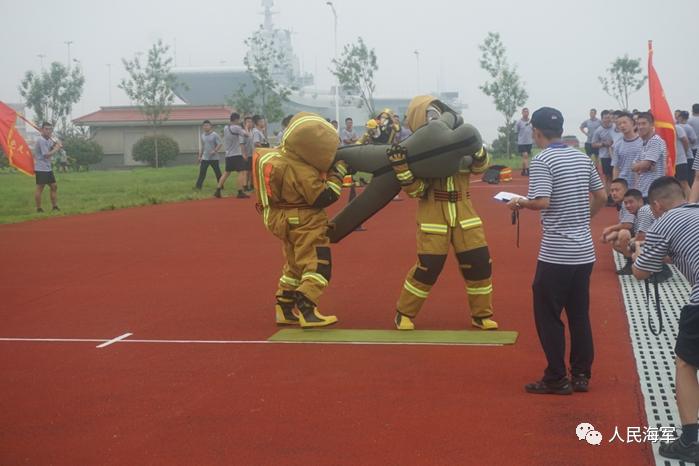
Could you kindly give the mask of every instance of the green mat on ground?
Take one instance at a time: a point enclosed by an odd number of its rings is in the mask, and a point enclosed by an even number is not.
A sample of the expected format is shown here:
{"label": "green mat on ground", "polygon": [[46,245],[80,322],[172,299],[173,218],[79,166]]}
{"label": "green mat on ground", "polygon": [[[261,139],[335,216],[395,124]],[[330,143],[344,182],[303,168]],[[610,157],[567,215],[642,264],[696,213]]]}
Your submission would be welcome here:
{"label": "green mat on ground", "polygon": [[511,331],[446,330],[420,330],[408,331],[386,330],[334,329],[283,329],[271,336],[268,340],[274,342],[338,343],[385,343],[408,344],[443,344],[466,345],[501,345],[514,344],[519,332]]}

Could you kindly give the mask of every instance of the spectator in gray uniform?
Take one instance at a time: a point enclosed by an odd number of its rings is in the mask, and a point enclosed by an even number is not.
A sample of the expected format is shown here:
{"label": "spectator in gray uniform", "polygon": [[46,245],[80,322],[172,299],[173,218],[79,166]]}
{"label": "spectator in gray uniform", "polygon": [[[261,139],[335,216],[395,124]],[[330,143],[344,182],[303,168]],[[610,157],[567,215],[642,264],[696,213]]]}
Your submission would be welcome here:
{"label": "spectator in gray uniform", "polygon": [[591,109],[589,114],[590,118],[581,123],[580,128],[581,132],[586,136],[585,149],[587,155],[592,158],[598,156],[598,150],[593,148],[592,143],[592,138],[597,128],[601,126],[601,121],[596,117],[597,113],[597,109]]}
{"label": "spectator in gray uniform", "polygon": [[612,120],[612,116],[611,112],[607,110],[603,110],[601,114],[602,118],[602,125],[596,129],[592,137],[592,148],[598,151],[603,175],[603,180],[605,185],[605,189],[608,195],[607,200],[607,205],[610,206],[614,204],[609,193],[610,184],[613,178],[613,169],[611,163],[611,148],[614,143],[614,136],[615,128]]}
{"label": "spectator in gray uniform", "polygon": [[254,127],[252,131],[252,143],[255,148],[262,147],[270,147],[267,138],[265,134],[266,128],[266,123],[265,118],[259,115],[255,115],[252,120]]}
{"label": "spectator in gray uniform", "polygon": [[52,140],[53,128],[52,124],[48,122],[43,122],[41,129],[41,136],[37,139],[33,155],[35,168],[35,176],[36,188],[34,196],[36,208],[36,212],[44,212],[41,206],[42,194],[46,185],[50,186],[50,197],[53,211],[58,211],[60,210],[57,204],[57,183],[52,168],[52,157],[62,149],[62,143]]}
{"label": "spectator in gray uniform", "polygon": [[687,118],[687,124],[692,127],[695,133],[698,137],[698,141],[692,149],[692,155],[691,157],[692,161],[690,162],[690,158],[688,154],[689,173],[690,181],[690,185],[693,186],[695,175],[694,169],[694,165],[693,161],[697,159],[697,153],[699,150],[699,104],[693,104],[692,109],[692,116]]}
{"label": "spectator in gray uniform", "polygon": [[69,165],[69,159],[67,153],[62,147],[58,152],[56,159],[57,164],[59,172],[67,173]]}
{"label": "spectator in gray uniform", "polygon": [[526,107],[522,109],[522,118],[518,120],[515,126],[517,137],[518,151],[522,159],[522,167],[521,176],[529,176],[529,158],[531,154],[533,144],[532,133],[532,127],[529,118],[529,111]]}
{"label": "spectator in gray uniform", "polygon": [[699,237],[696,233],[699,229],[699,205],[686,203],[681,187],[674,177],[661,177],[653,182],[649,189],[649,199],[651,208],[658,219],[647,233],[644,246],[637,254],[633,267],[633,275],[641,281],[650,278],[651,274],[659,272],[667,256],[669,257],[686,278],[692,287],[687,305],[682,308],[679,319],[677,339],[675,347],[676,363],[676,377],[675,381],[677,405],[682,426],[682,435],[672,442],[660,444],[659,453],[665,457],[691,463],[699,463],[699,425],[696,420],[699,409],[699,383],[697,377],[699,369],[699,290]]}
{"label": "spectator in gray uniform", "polygon": [[250,198],[244,191],[245,175],[249,158],[244,149],[244,138],[249,135],[240,125],[240,115],[235,112],[230,115],[230,124],[223,128],[223,142],[225,154],[225,172],[219,180],[214,196],[221,199],[221,191],[224,187],[226,181],[233,171],[238,175],[236,180],[238,189],[237,198]]}
{"label": "spectator in gray uniform", "polygon": [[402,124],[399,115],[395,114],[392,117],[394,124],[400,129],[396,135],[394,139],[394,143],[398,144],[402,142],[410,136],[412,132],[407,126]]}
{"label": "spectator in gray uniform", "polygon": [[291,120],[292,120],[294,115],[290,114],[283,118],[281,122],[281,128],[278,135],[280,145],[283,138],[285,132],[289,125]]}
{"label": "spectator in gray uniform", "polygon": [[692,168],[697,147],[699,147],[699,138],[693,126],[689,122],[689,112],[683,110],[680,115],[680,125],[684,130],[687,136],[689,144],[689,150],[687,150],[687,180],[690,187],[693,183],[694,172]]}
{"label": "spectator in gray uniform", "polygon": [[[258,148],[269,148],[270,144],[267,138],[267,123],[265,118],[260,115],[254,115],[252,118],[252,130],[250,131],[251,137],[250,143],[252,154]],[[251,174],[252,164],[252,159],[251,157],[246,175],[246,184],[245,191],[252,191],[252,178]],[[281,142],[283,135],[280,135],[279,145]]]}
{"label": "spectator in gray uniform", "polygon": [[353,120],[350,116],[345,119],[345,127],[341,131],[341,138],[343,145],[351,145],[356,143],[359,138],[356,132],[353,127]]}
{"label": "spectator in gray uniform", "polygon": [[201,150],[198,156],[198,160],[200,164],[200,170],[198,178],[195,185],[195,189],[201,190],[209,167],[213,169],[218,183],[222,175],[219,164],[218,153],[222,145],[220,136],[213,130],[213,126],[209,120],[205,120],[202,125],[204,132],[201,136]]}
{"label": "spectator in gray uniform", "polygon": [[253,190],[252,187],[252,175],[251,177],[252,164],[255,148],[253,142],[252,134],[254,127],[252,116],[246,116],[244,119],[243,128],[248,135],[243,137],[244,152],[248,155],[245,174],[245,186],[244,191],[248,192]]}
{"label": "spectator in gray uniform", "polygon": [[690,190],[688,177],[689,177],[688,163],[687,154],[690,149],[690,144],[688,136],[685,130],[679,122],[675,126],[676,140],[675,144],[676,148],[675,171],[675,177],[680,183],[686,196],[688,197]]}

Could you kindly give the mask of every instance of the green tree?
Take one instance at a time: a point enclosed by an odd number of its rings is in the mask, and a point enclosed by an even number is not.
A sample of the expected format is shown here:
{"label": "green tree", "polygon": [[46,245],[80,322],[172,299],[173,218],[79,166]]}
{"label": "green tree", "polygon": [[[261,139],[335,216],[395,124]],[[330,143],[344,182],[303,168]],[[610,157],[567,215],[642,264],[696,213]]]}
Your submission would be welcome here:
{"label": "green tree", "polygon": [[261,113],[269,122],[278,122],[284,117],[283,104],[287,99],[291,91],[284,83],[291,81],[292,70],[287,57],[279,48],[273,35],[266,33],[264,29],[261,27],[245,40],[248,50],[244,59],[244,63],[252,79],[254,88],[251,92],[246,92],[244,85],[235,90],[233,95],[229,101],[237,110],[244,113],[247,111]]}
{"label": "green tree", "polygon": [[[138,140],[133,146],[132,151],[133,160],[145,162],[153,167],[164,166],[169,162],[173,160],[179,155],[180,151],[179,147],[176,141],[168,136],[160,135],[147,136]],[[156,147],[159,152],[156,160]]]}
{"label": "green tree", "polygon": [[377,59],[374,48],[369,49],[360,36],[356,44],[346,44],[343,49],[342,55],[339,60],[331,60],[335,68],[330,70],[334,76],[338,79],[341,87],[349,92],[358,94],[370,115],[375,116],[375,111],[373,93],[375,89],[374,75],[378,69]]}
{"label": "green tree", "polygon": [[27,71],[19,87],[19,92],[29,108],[33,111],[36,124],[40,125],[45,121],[51,122],[56,125],[59,132],[65,132],[69,126],[68,118],[71,113],[73,105],[78,102],[82,94],[85,81],[81,68],[77,65],[69,68],[58,62],[52,62],[49,69],[38,73]]}
{"label": "green tree", "polygon": [[633,59],[626,55],[619,57],[611,63],[611,65],[607,70],[607,75],[598,77],[604,91],[610,96],[616,99],[620,107],[627,111],[629,107],[629,95],[639,90],[646,82],[647,76],[642,74],[641,62],[641,58]]}
{"label": "green tree", "polygon": [[512,121],[508,126],[502,126],[498,127],[498,137],[492,142],[492,150],[494,154],[505,155],[509,155],[509,148],[516,146],[516,133],[514,127],[516,122]]}
{"label": "green tree", "polygon": [[246,85],[242,84],[227,100],[227,103],[232,106],[242,115],[252,115],[260,112],[259,107],[256,101],[256,93],[246,91]]}
{"label": "green tree", "polygon": [[79,133],[75,132],[65,137],[63,145],[67,155],[75,161],[75,166],[79,171],[81,167],[88,170],[90,165],[98,163],[102,160],[104,154],[103,149],[97,142]]}
{"label": "green tree", "polygon": [[[171,71],[173,60],[169,53],[169,46],[158,40],[149,50],[146,62],[142,63],[138,53],[132,60],[121,59],[129,75],[129,79],[122,79],[119,86],[138,107],[152,128],[153,134],[157,137],[158,127],[168,119],[175,96],[173,89],[177,86],[184,86]],[[158,144],[159,139],[155,137],[154,165],[157,169],[160,165]]]}
{"label": "green tree", "polygon": [[511,154],[511,146],[512,135],[514,131],[513,118],[517,109],[525,104],[528,96],[515,67],[509,64],[506,55],[506,50],[498,33],[489,32],[484,41],[479,47],[481,52],[480,65],[492,78],[479,87],[486,95],[492,97],[497,110],[504,116],[505,122],[504,128],[507,132],[506,141],[507,155]]}

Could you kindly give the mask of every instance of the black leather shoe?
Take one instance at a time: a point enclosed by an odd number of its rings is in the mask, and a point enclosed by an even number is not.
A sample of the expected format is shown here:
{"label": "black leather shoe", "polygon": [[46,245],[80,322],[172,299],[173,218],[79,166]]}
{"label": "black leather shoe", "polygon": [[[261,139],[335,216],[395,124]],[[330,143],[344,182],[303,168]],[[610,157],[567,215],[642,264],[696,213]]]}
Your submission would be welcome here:
{"label": "black leather shoe", "polygon": [[699,462],[699,444],[696,442],[686,445],[678,438],[670,443],[664,443],[659,446],[659,454],[664,457],[672,459],[675,459],[689,463],[695,463]]}
{"label": "black leather shoe", "polygon": [[532,394],[543,394],[566,395],[570,395],[573,393],[573,389],[567,377],[565,377],[556,383],[549,383],[542,380],[525,385],[525,391]]}

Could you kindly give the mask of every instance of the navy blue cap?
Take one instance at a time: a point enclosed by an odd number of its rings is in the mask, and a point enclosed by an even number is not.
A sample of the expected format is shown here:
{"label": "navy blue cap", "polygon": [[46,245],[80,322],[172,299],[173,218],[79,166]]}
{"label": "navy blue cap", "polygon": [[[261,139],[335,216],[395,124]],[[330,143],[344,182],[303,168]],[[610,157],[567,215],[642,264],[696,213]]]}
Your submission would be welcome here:
{"label": "navy blue cap", "polygon": [[541,107],[532,114],[531,121],[532,127],[542,130],[547,130],[562,131],[563,129],[564,118],[560,111],[554,108],[548,107]]}

